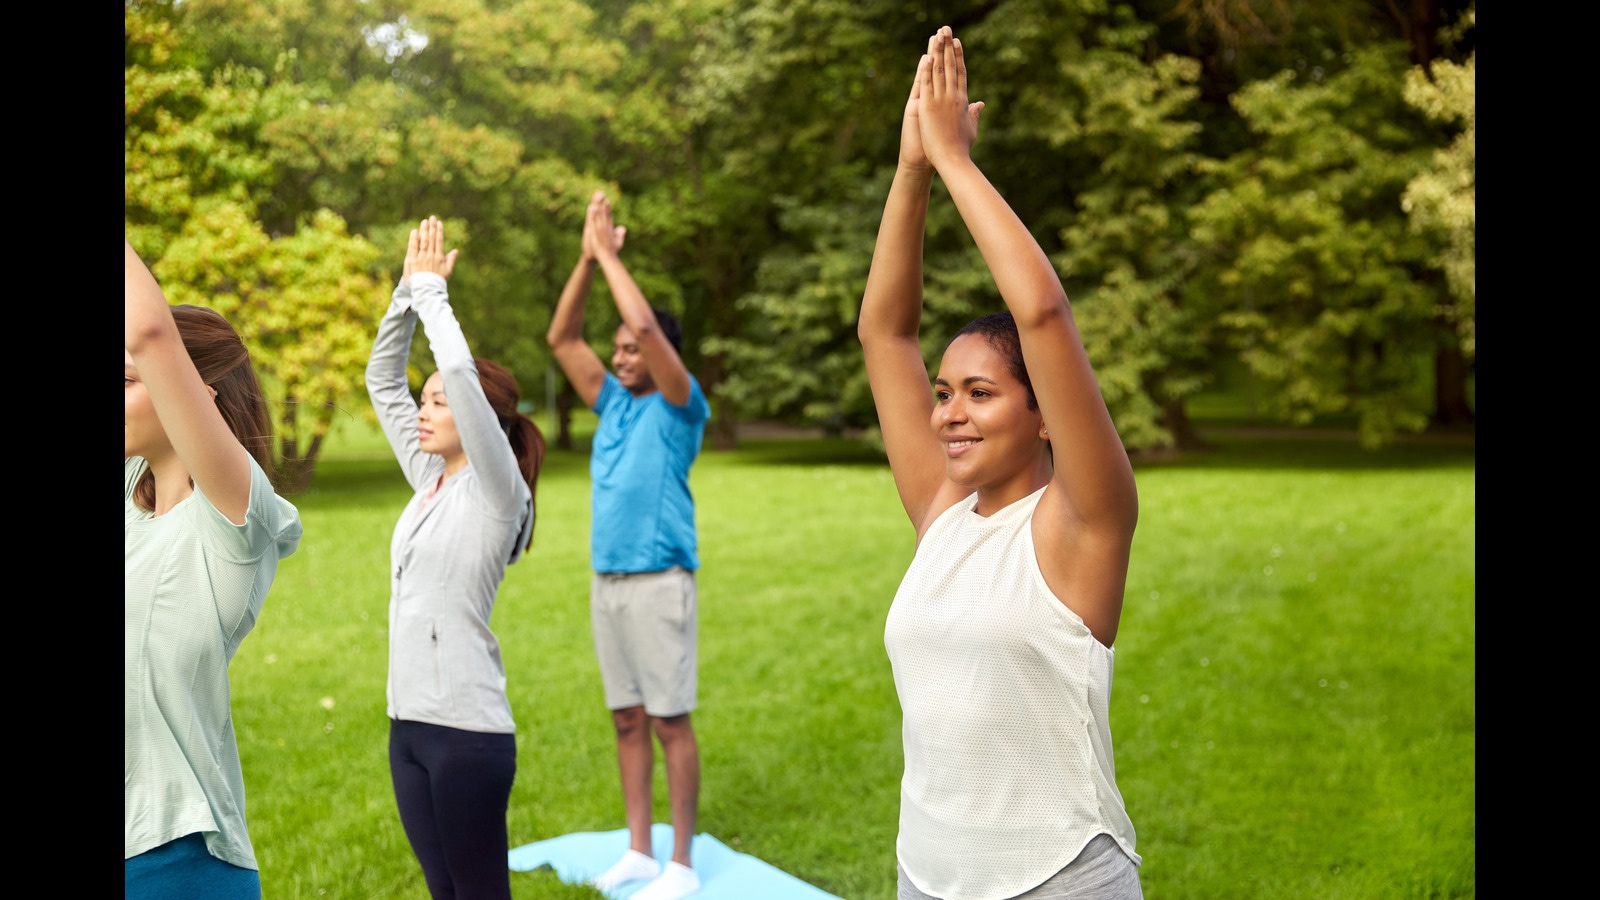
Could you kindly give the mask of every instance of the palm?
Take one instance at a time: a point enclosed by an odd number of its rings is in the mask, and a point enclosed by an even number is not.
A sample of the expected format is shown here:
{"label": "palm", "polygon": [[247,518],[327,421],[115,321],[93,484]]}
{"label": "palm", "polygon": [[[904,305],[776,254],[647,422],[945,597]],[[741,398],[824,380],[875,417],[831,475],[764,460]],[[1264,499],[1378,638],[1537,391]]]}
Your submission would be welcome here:
{"label": "palm", "polygon": [[926,167],[931,164],[923,146],[919,115],[922,66],[927,65],[928,57],[924,56],[919,66],[917,77],[913,81],[913,86],[904,111],[903,118],[900,151],[900,159],[903,164],[914,167]]}

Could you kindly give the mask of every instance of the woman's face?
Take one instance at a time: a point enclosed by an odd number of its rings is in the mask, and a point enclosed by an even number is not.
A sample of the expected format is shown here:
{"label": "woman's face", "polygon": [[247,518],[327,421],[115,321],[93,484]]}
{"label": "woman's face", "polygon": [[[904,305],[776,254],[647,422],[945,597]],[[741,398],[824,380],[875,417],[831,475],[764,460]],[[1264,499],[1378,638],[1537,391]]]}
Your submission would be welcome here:
{"label": "woman's face", "polygon": [[970,334],[957,337],[945,352],[934,385],[936,403],[930,424],[944,447],[947,476],[955,483],[975,488],[993,485],[1014,477],[1031,477],[1044,451],[1042,412],[1029,408],[1027,388],[1011,374],[1003,358],[982,335]]}
{"label": "woman's face", "polygon": [[170,451],[170,444],[158,418],[146,387],[139,376],[131,355],[125,351],[125,457],[139,456],[147,459]]}
{"label": "woman's face", "polygon": [[443,390],[442,376],[436,372],[429,376],[422,389],[418,413],[419,447],[422,451],[450,458],[462,452],[462,447],[452,414]]}

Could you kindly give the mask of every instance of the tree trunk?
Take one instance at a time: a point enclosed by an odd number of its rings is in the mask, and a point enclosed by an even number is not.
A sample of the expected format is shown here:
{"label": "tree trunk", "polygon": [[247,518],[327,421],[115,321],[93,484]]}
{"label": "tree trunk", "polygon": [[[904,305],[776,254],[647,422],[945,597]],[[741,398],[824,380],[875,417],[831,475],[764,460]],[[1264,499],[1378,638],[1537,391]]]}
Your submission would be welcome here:
{"label": "tree trunk", "polygon": [[571,420],[573,405],[576,398],[575,391],[570,382],[563,378],[561,387],[556,396],[557,426],[556,447],[565,451],[570,451],[574,448],[571,433]]}
{"label": "tree trunk", "polygon": [[277,467],[277,490],[283,494],[297,494],[309,489],[314,473],[317,454],[313,453],[303,457],[282,457]]}
{"label": "tree trunk", "polygon": [[1442,335],[1434,358],[1435,378],[1435,405],[1433,424],[1442,427],[1471,426],[1475,420],[1474,412],[1467,400],[1466,384],[1468,371],[1458,339],[1453,330],[1446,330]]}
{"label": "tree trunk", "polygon": [[1197,450],[1210,449],[1210,445],[1202,438],[1187,415],[1185,401],[1182,397],[1167,401],[1164,406],[1163,424],[1172,435],[1175,448],[1181,450]]}
{"label": "tree trunk", "polygon": [[737,415],[731,403],[715,395],[715,387],[723,379],[723,362],[720,354],[703,357],[700,376],[702,388],[712,399],[713,417],[708,427],[713,449],[723,451],[734,450],[738,448]]}

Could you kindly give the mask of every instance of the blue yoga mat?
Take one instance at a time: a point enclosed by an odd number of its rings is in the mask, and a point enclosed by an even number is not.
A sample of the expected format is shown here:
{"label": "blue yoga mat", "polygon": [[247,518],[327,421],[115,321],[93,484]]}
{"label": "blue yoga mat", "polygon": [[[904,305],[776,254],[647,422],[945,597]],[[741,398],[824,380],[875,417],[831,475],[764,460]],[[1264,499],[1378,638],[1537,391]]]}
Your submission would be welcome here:
{"label": "blue yoga mat", "polygon": [[[709,834],[697,834],[691,843],[692,862],[702,885],[692,900],[841,900],[835,896],[812,886],[755,857],[735,851]],[[626,828],[608,832],[579,832],[528,844],[509,851],[509,868],[514,871],[529,871],[549,865],[563,882],[577,884],[591,881],[615,863],[630,847]],[[653,824],[651,835],[656,858],[665,866],[672,856],[673,830],[669,824]],[[640,879],[603,893],[613,900],[623,900],[644,887],[649,881]]]}

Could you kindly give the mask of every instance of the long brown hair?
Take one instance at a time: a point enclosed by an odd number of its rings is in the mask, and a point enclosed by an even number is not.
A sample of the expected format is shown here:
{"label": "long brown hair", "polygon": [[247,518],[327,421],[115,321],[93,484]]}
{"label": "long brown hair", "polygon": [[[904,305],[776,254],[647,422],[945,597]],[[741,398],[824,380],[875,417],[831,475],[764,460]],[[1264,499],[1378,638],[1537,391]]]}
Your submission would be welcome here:
{"label": "long brown hair", "polygon": [[[236,439],[268,474],[273,471],[271,453],[272,438],[266,401],[243,341],[228,321],[214,310],[191,305],[174,305],[170,309],[185,349],[204,383],[216,391],[216,405]],[[154,511],[156,494],[154,473],[147,467],[134,488],[133,499],[142,510]]]}
{"label": "long brown hair", "polygon": [[[484,358],[474,358],[484,394],[507,435],[523,476],[536,503],[536,483],[545,453],[546,445],[542,433],[535,423],[517,411],[520,389],[512,373],[499,364]],[[532,535],[531,529],[528,544],[524,549],[531,547]]]}

